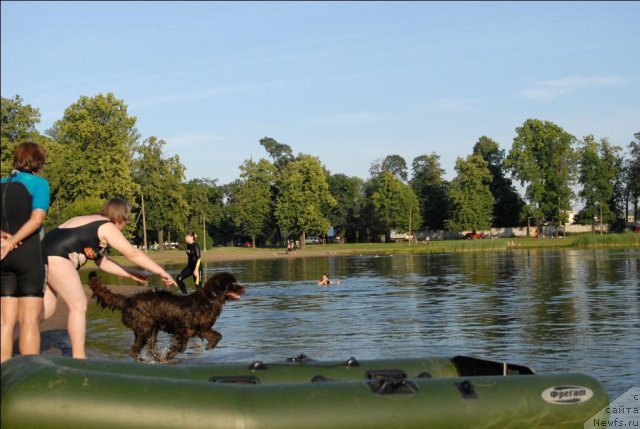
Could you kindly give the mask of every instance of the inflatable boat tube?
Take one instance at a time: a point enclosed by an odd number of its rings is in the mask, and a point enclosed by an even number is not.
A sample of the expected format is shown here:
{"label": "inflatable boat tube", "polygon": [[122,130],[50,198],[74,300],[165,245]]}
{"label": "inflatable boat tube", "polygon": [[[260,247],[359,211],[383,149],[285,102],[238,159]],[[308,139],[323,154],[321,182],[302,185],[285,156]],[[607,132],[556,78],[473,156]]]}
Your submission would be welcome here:
{"label": "inflatable boat tube", "polygon": [[14,358],[2,364],[1,426],[12,429],[33,428],[86,429],[143,428],[265,428],[299,429],[332,428],[396,429],[427,428],[577,428],[609,403],[603,387],[591,377],[579,374],[535,375],[526,367],[481,360],[467,357],[369,361],[317,362],[302,356],[288,362],[273,364],[255,363],[236,365],[160,365],[36,356]]}

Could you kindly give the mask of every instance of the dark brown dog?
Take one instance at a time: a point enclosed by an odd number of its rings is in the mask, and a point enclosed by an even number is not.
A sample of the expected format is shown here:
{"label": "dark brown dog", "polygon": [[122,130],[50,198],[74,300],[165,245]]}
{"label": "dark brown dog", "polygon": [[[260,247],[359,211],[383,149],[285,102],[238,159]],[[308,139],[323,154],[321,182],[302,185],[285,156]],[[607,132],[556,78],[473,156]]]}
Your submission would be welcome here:
{"label": "dark brown dog", "polygon": [[[228,300],[238,300],[245,291],[243,287],[238,285],[233,275],[225,272],[214,274],[203,286],[187,296],[179,296],[165,290],[147,291],[128,296],[112,292],[102,284],[96,273],[92,272],[89,276],[89,285],[99,305],[112,310],[121,310],[123,324],[133,330],[136,337],[129,354],[140,361],[140,353],[146,344],[156,360],[171,361],[176,355],[185,351],[190,338],[197,336],[208,341],[207,350],[215,347],[223,336],[212,328],[223,308],[224,303]],[[173,344],[164,358],[160,357],[156,349],[157,337],[159,330],[172,334]]]}

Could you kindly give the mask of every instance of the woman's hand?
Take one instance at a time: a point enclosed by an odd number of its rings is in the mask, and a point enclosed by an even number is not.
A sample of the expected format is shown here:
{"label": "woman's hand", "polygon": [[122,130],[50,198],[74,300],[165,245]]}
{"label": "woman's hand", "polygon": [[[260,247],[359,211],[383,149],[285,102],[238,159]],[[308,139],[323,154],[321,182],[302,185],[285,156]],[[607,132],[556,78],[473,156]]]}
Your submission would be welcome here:
{"label": "woman's hand", "polygon": [[138,282],[146,285],[148,282],[149,274],[148,272],[136,271],[130,271],[129,273],[132,279],[133,279]]}
{"label": "woman's hand", "polygon": [[177,287],[177,284],[171,275],[166,272],[163,272],[159,274],[160,277],[163,282],[164,286],[168,286],[166,287],[172,286]]}
{"label": "woman's hand", "polygon": [[11,244],[10,239],[11,239],[11,235],[4,231],[0,231],[0,260],[3,260],[8,254],[12,250],[17,247],[19,243],[15,245]]}

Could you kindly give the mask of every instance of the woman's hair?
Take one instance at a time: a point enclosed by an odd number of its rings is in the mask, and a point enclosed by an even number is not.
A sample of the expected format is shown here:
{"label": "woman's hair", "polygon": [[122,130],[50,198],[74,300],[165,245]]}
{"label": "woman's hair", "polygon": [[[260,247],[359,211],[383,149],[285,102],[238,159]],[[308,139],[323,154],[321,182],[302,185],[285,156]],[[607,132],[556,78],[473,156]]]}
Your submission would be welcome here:
{"label": "woman's hair", "polygon": [[104,204],[99,213],[101,215],[108,218],[112,223],[124,222],[128,221],[129,214],[132,208],[130,204],[126,200],[119,198],[112,198]]}
{"label": "woman's hair", "polygon": [[185,235],[188,236],[190,236],[194,238],[194,241],[197,237],[197,236],[194,232],[190,230],[191,231],[187,231]]}
{"label": "woman's hair", "polygon": [[41,171],[44,165],[46,156],[44,149],[39,144],[32,142],[23,142],[16,146],[14,154],[14,168],[18,170],[34,173]]}

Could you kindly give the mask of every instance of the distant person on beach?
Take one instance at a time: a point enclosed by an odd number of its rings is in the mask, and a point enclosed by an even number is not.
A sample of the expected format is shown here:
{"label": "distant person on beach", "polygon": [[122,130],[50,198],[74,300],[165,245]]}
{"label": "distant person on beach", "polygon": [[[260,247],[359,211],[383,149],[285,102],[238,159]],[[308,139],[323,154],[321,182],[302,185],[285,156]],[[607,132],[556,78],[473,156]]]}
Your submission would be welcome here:
{"label": "distant person on beach", "polygon": [[40,232],[49,207],[50,197],[50,187],[47,180],[39,176],[43,170],[46,156],[42,146],[32,142],[25,142],[17,145],[14,154],[14,169],[10,175],[1,179],[1,230],[0,235],[1,249],[0,253],[1,287],[1,343],[0,362],[4,362],[13,356],[14,328],[19,323],[22,328],[19,337],[19,350],[21,355],[40,354],[40,340],[39,319],[43,306],[43,299],[46,282],[45,258],[42,249]]}
{"label": "distant person on beach", "polygon": [[146,284],[150,273],[125,268],[106,256],[107,247],[113,247],[131,262],[160,277],[165,286],[177,286],[173,278],[141,250],[132,245],[122,233],[128,221],[131,207],[127,201],[119,198],[113,198],[106,202],[98,214],[73,217],[45,235],[43,243],[48,260],[48,287],[45,292],[44,303],[44,319],[50,318],[54,314],[57,302],[57,294],[61,296],[68,308],[68,318],[67,327],[71,344],[73,358],[86,359],[85,350],[86,321],[87,299],[77,270],[89,260],[93,260],[100,269],[108,273],[127,278]]}
{"label": "distant person on beach", "polygon": [[295,242],[294,244],[293,240],[288,240],[287,247],[287,254],[291,254],[295,253]]}
{"label": "distant person on beach", "polygon": [[187,265],[181,272],[176,279],[178,285],[183,295],[187,294],[186,286],[184,282],[188,277],[193,276],[196,289],[200,288],[202,284],[202,280],[204,276],[203,268],[201,258],[201,253],[199,245],[196,242],[196,234],[192,231],[188,231],[185,236],[185,239],[187,243],[186,249],[187,257]]}

